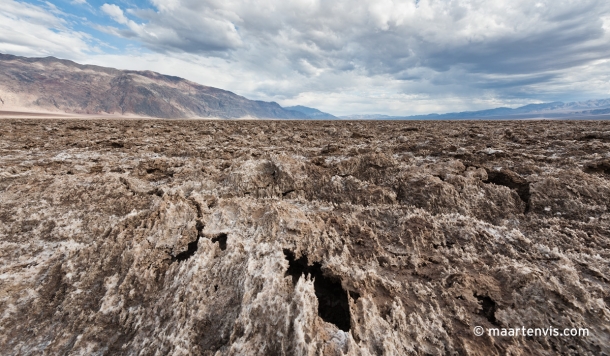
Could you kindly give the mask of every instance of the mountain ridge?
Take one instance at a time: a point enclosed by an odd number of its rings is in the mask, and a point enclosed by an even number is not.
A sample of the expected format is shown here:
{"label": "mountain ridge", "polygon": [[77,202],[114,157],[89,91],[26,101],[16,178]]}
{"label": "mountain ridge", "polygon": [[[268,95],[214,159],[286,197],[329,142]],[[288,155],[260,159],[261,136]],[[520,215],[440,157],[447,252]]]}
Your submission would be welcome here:
{"label": "mountain ridge", "polygon": [[199,84],[179,77],[166,75],[151,71],[136,71],[81,64],[68,60],[53,57],[31,58],[4,54],[0,54],[0,108],[39,110],[79,114],[102,114],[135,115],[162,118],[219,118],[230,119],[245,118],[294,119],[306,118],[301,112],[283,109],[278,103],[251,100],[229,91]]}
{"label": "mountain ridge", "polygon": [[475,111],[454,112],[442,114],[438,114],[434,113],[430,114],[405,116],[396,116],[376,114],[353,115],[341,116],[339,118],[345,120],[424,120],[451,119],[473,119],[496,118],[522,118],[518,116],[529,115],[536,117],[560,118],[578,115],[583,116],[588,116],[605,115],[610,114],[610,99],[591,100],[565,103],[561,101],[535,104],[530,104],[516,108],[501,107],[483,110]]}
{"label": "mountain ridge", "polygon": [[329,113],[320,111],[320,110],[313,108],[300,105],[295,106],[285,107],[285,109],[302,113],[311,119],[322,120],[335,120],[339,118]]}

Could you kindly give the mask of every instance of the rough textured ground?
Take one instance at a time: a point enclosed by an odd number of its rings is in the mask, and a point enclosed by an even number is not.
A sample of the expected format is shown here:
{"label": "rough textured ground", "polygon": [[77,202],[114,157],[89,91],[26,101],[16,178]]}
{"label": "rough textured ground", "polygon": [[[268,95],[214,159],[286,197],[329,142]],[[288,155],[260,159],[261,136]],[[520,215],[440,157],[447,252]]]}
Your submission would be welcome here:
{"label": "rough textured ground", "polygon": [[[610,122],[272,122],[36,120],[0,120],[0,355],[68,354],[147,355],[340,355],[601,355],[610,353]],[[472,333],[474,326],[589,328],[589,337],[477,337]]]}

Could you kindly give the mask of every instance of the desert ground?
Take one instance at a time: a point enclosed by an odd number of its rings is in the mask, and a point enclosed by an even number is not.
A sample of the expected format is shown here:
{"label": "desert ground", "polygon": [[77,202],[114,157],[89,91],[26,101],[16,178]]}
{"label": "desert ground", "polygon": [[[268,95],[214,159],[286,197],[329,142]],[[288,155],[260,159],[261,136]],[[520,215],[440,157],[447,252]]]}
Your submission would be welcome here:
{"label": "desert ground", "polygon": [[[41,119],[0,119],[0,355],[570,355],[610,355],[610,121],[257,121]],[[589,336],[475,336],[475,328],[588,328]]]}

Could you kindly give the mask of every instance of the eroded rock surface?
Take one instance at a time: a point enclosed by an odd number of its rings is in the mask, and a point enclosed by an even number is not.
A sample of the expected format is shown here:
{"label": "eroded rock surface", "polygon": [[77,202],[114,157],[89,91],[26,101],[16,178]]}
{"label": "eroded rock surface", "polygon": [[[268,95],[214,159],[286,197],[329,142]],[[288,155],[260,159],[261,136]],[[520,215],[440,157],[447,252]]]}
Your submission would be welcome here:
{"label": "eroded rock surface", "polygon": [[[610,122],[266,122],[38,120],[1,120],[0,139],[0,355],[72,354],[139,355],[407,355],[610,355],[610,153]],[[505,328],[589,328],[588,337],[476,337],[474,326]]]}

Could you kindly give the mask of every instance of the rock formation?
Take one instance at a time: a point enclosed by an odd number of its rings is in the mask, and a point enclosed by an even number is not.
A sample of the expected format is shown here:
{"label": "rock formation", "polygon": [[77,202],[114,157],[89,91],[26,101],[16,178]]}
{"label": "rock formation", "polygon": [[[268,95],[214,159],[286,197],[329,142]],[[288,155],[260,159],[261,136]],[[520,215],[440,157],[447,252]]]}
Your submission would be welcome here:
{"label": "rock formation", "polygon": [[259,118],[278,118],[283,119],[308,118],[303,114],[295,111],[285,110],[275,102],[252,101],[228,91],[202,85],[177,77],[164,75],[149,71],[131,71],[88,65],[81,65],[68,60],[61,60],[53,57],[41,58],[29,58],[0,54],[0,109],[45,110],[56,112],[87,114],[135,115],[162,118],[189,118],[206,117],[231,119],[244,117]]}
{"label": "rock formation", "polygon": [[[5,355],[554,355],[609,355],[610,345],[610,215],[609,122],[343,122],[95,120],[48,120],[0,120],[0,354]],[[588,337],[498,337],[474,335],[473,328],[588,328]]]}

